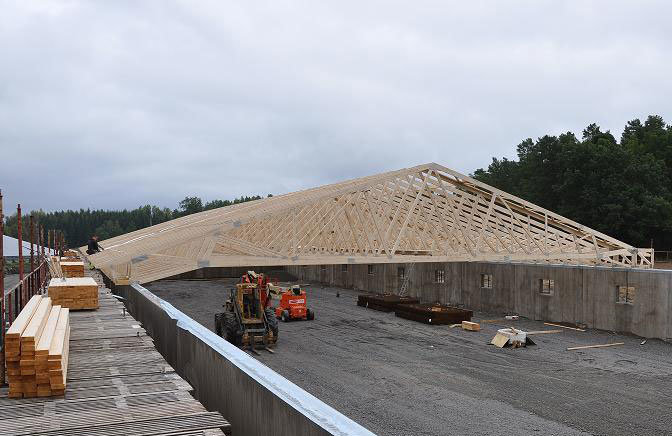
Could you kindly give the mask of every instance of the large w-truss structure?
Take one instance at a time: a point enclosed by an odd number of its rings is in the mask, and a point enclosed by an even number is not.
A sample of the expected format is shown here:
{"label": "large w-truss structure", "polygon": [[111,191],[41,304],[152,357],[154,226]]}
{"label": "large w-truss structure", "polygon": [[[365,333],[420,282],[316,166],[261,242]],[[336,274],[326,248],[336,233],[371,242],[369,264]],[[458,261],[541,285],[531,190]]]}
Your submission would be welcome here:
{"label": "large w-truss structure", "polygon": [[535,205],[435,163],[422,165],[198,213],[113,238],[102,242],[105,251],[91,256],[91,261],[111,277],[127,276],[142,283],[205,267],[341,264],[477,261],[505,261],[599,265],[652,268],[652,250],[636,248]]}

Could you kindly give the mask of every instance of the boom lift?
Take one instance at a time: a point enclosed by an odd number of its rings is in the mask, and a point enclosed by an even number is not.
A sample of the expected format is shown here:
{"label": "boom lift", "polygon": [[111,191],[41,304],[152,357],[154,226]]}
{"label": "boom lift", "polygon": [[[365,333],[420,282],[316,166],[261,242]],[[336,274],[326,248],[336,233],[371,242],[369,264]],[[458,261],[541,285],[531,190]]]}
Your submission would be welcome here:
{"label": "boom lift", "polygon": [[310,320],[314,320],[314,312],[307,308],[307,296],[305,291],[298,285],[294,285],[280,294],[280,300],[278,305],[275,309],[275,315],[283,321],[285,322],[297,319]]}

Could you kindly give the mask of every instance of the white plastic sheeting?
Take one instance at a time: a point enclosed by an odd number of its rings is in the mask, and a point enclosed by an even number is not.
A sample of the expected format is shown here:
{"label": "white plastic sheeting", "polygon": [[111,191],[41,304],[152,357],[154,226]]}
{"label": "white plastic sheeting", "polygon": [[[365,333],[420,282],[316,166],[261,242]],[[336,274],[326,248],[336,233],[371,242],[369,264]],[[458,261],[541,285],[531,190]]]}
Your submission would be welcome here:
{"label": "white plastic sheeting", "polygon": [[[3,236],[3,253],[5,257],[19,257],[18,239],[4,235]],[[30,242],[26,242],[26,240],[22,241],[23,253],[24,256],[30,256]],[[38,244],[33,244],[34,252],[37,253]],[[48,251],[45,249],[45,253]]]}

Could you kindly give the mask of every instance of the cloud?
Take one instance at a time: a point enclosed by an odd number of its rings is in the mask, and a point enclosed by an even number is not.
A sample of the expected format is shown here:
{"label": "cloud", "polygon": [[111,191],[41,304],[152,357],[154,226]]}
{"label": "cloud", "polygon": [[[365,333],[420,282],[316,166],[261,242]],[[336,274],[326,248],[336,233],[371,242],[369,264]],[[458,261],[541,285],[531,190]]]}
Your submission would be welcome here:
{"label": "cloud", "polygon": [[6,210],[21,201],[25,208],[119,208],[151,203],[173,208],[185,195],[199,195],[206,199],[286,192],[431,161],[468,173],[489,163],[491,156],[513,156],[516,144],[524,138],[581,129],[593,121],[618,134],[627,120],[655,113],[670,119],[670,34],[667,21],[672,8],[668,2],[595,1],[577,2],[537,1],[491,2],[400,1],[282,2],[171,1],[161,2],[44,2],[0,1],[0,186],[6,196]]}

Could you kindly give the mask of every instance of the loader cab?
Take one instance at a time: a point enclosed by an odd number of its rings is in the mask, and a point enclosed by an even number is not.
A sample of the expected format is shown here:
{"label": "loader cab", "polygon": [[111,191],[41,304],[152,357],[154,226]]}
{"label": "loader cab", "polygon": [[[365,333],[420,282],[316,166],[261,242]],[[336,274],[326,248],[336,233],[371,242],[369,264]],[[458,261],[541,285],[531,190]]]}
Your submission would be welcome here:
{"label": "loader cab", "polygon": [[237,285],[239,292],[235,293],[238,299],[238,305],[241,310],[244,319],[259,319],[263,310],[263,304],[260,298],[258,287],[254,284],[249,284],[243,283]]}

